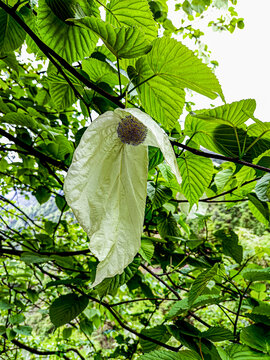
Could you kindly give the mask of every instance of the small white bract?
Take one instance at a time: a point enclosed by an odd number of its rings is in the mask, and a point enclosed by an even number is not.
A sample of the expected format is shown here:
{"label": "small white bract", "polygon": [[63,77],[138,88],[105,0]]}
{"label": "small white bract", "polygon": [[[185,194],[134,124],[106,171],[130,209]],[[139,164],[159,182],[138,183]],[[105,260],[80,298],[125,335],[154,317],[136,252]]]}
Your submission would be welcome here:
{"label": "small white bract", "polygon": [[99,261],[97,268],[95,281],[92,286],[99,284],[102,280],[122,273],[125,268],[130,264],[140,248],[140,242],[143,226],[146,196],[148,167],[148,145],[160,148],[166,161],[180,184],[181,179],[175,156],[167,135],[150,116],[137,109],[132,108],[123,110],[108,111],[92,122],[83,135],[79,144],[75,151],[73,159],[64,183],[64,191],[67,202],[73,211],[78,221],[87,234],[90,240],[90,249]]}

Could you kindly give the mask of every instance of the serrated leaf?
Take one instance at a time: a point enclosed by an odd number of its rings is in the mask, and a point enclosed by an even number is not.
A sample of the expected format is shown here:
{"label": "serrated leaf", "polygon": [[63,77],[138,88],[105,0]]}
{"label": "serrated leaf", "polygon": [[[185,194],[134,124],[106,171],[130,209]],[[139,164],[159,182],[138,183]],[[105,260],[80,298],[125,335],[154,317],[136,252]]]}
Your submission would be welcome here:
{"label": "serrated leaf", "polygon": [[267,355],[261,352],[258,352],[253,350],[247,346],[246,345],[234,344],[233,344],[228,346],[224,349],[222,348],[218,348],[218,351],[220,355],[222,360],[261,360],[259,359],[266,360],[270,360],[270,356]]}
{"label": "serrated leaf", "polygon": [[[0,53],[5,54],[17,49],[18,48],[22,45],[25,39],[26,35],[25,31],[22,28],[13,18],[13,17],[8,14],[7,14],[5,10],[1,8],[0,11],[0,30],[1,28],[0,37]],[[17,12],[17,16],[21,17],[20,13]]]}
{"label": "serrated leaf", "polygon": [[248,202],[249,208],[252,213],[256,218],[258,220],[267,226],[269,223],[270,217],[270,213],[268,203],[263,202],[259,200],[255,194],[249,194],[247,195],[249,200]]}
{"label": "serrated leaf", "polygon": [[25,126],[33,130],[35,130],[38,128],[38,124],[36,120],[35,120],[30,116],[26,114],[13,112],[9,112],[9,113],[2,117],[0,120],[1,123],[5,123],[13,125],[16,125]]}
{"label": "serrated leaf", "polygon": [[62,295],[54,301],[51,305],[49,309],[49,313],[51,322],[57,327],[61,326],[69,322],[77,317],[87,306],[89,301],[86,296],[80,296],[80,297],[76,295],[71,293],[72,294]]}
{"label": "serrated leaf", "polygon": [[133,277],[137,270],[140,264],[140,260],[139,258],[135,258],[132,263],[125,268],[123,273],[119,275],[117,275],[111,278],[107,278],[103,280],[100,284],[98,284],[95,288],[98,292],[100,297],[103,297],[109,294],[111,295],[115,295],[116,294],[119,287],[125,284]]}
{"label": "serrated leaf", "polygon": [[148,183],[147,186],[147,194],[149,197],[152,203],[152,209],[154,210],[159,208],[165,203],[172,198],[172,190],[169,188],[165,186],[161,185],[154,186],[150,183]]}
{"label": "serrated leaf", "polygon": [[155,147],[149,146],[148,149],[148,169],[149,171],[154,168],[158,165],[163,162],[164,158],[162,153],[160,149]]}
{"label": "serrated leaf", "polygon": [[[94,58],[90,58],[88,59],[84,59],[82,62],[82,69],[88,74],[90,79],[95,82],[97,83],[104,82],[108,84],[112,87],[114,87],[119,81],[117,71],[115,70],[107,63]],[[120,81],[123,82],[123,76]]]}
{"label": "serrated leaf", "polygon": [[226,298],[218,295],[200,295],[194,302],[191,306],[189,305],[187,297],[182,299],[182,300],[175,302],[171,308],[170,309],[168,315],[167,313],[167,318],[170,319],[176,317],[186,311],[192,308],[201,307],[199,306],[217,304],[226,300]]}
{"label": "serrated leaf", "polygon": [[182,350],[177,353],[161,350],[156,350],[144,355],[143,355],[139,357],[139,360],[158,360],[156,359],[163,360],[199,360],[201,359],[199,355],[193,351],[187,350]]}
{"label": "serrated leaf", "polygon": [[174,39],[163,37],[156,40],[152,43],[153,47],[150,53],[136,61],[136,78],[131,79],[136,85],[141,84],[137,89],[139,93],[145,111],[161,123],[168,129],[172,129],[177,122],[183,108],[185,95],[184,88],[188,88],[213,99],[218,95],[223,96],[222,91],[217,79],[210,69],[199,59],[184,45]]}
{"label": "serrated leaf", "polygon": [[243,124],[251,117],[247,113],[253,113],[256,106],[254,99],[247,99],[217,107],[209,110],[200,110],[193,114],[189,114],[186,118],[185,125],[185,134],[193,138],[194,141],[209,150],[229,156],[242,156],[242,155],[247,147],[247,133]]}
{"label": "serrated leaf", "polygon": [[206,287],[209,281],[213,279],[216,274],[217,274],[218,266],[216,263],[211,269],[204,271],[200,274],[198,276],[194,281],[188,295],[188,303],[190,307],[198,297],[198,296],[202,294]]}
{"label": "serrated leaf", "polygon": [[212,326],[214,327],[210,327],[207,331],[202,332],[201,336],[211,341],[216,342],[228,340],[233,340],[234,338],[234,337],[231,331],[225,328],[216,326]]}
{"label": "serrated leaf", "polygon": [[240,334],[240,338],[241,342],[249,346],[254,349],[261,351],[265,353],[270,354],[270,327],[265,325],[259,324],[254,324],[243,329]]}
{"label": "serrated leaf", "polygon": [[[69,107],[74,103],[75,103],[77,99],[72,88],[63,76],[59,74],[53,73],[47,78],[50,88],[50,94],[52,98],[53,102],[55,106],[58,110],[65,109]],[[70,81],[79,93],[83,90],[80,82],[72,75],[67,75]]]}
{"label": "serrated leaf", "polygon": [[85,18],[72,20],[72,22],[84,28],[92,30],[96,34],[102,39],[104,43],[111,52],[118,58],[135,58],[143,55],[147,53],[151,50],[151,46],[149,41],[145,38],[143,32],[137,28],[133,27],[113,27],[110,23],[106,22],[94,17],[83,17]]}
{"label": "serrated leaf", "polygon": [[[147,336],[155,340],[165,343],[169,340],[171,336],[167,330],[166,326],[162,325],[161,325],[148,329],[142,330],[142,334]],[[147,353],[158,348],[158,345],[152,342],[140,338],[140,344],[142,348],[143,352]]]}
{"label": "serrated leaf", "polygon": [[[73,24],[62,21],[51,9],[46,3],[46,0],[39,0],[38,13],[38,30],[42,40],[50,47],[62,57],[70,63],[82,59],[92,53],[98,40],[97,35],[92,32],[73,25]],[[58,0],[54,0],[56,7],[60,7],[59,12],[61,12],[62,2]]]}
{"label": "serrated leaf", "polygon": [[151,259],[153,256],[155,248],[153,242],[149,239],[142,239],[141,242],[141,247],[139,252],[140,254],[143,258],[145,260],[149,263],[151,263]]}
{"label": "serrated leaf", "polygon": [[27,252],[23,252],[20,257],[21,261],[24,261],[27,265],[35,263],[42,263],[50,261],[51,259],[49,256],[36,254],[36,253]]}
{"label": "serrated leaf", "polygon": [[237,234],[233,231],[229,229],[230,230],[221,229],[214,233],[215,237],[220,239],[222,240],[223,252],[224,254],[233,258],[237,263],[241,264],[243,257],[243,248],[242,246],[238,244],[238,238]]}
{"label": "serrated leaf", "polygon": [[164,212],[165,213],[162,212],[159,216],[157,227],[158,230],[160,235],[164,238],[167,236],[179,236],[180,234],[179,227],[178,229],[177,222],[171,212],[168,214]]}
{"label": "serrated leaf", "polygon": [[153,18],[150,8],[147,0],[111,0],[107,6],[106,19],[108,22],[115,26],[123,25],[128,26],[135,26],[142,31],[145,35],[147,39],[151,41],[155,39],[157,35],[157,25]]}
{"label": "serrated leaf", "polygon": [[211,159],[203,158],[199,156],[193,154],[189,152],[185,152],[177,160],[182,178],[181,191],[190,203],[190,208],[195,204],[196,204],[212,180],[213,166]]}
{"label": "serrated leaf", "polygon": [[266,173],[261,179],[257,181],[257,183],[255,187],[255,191],[257,196],[259,200],[264,201],[270,201],[270,173]]}
{"label": "serrated leaf", "polygon": [[265,281],[270,280],[270,267],[266,267],[268,268],[260,269],[252,269],[248,268],[243,270],[241,273],[241,274],[244,278],[245,279],[249,281]]}

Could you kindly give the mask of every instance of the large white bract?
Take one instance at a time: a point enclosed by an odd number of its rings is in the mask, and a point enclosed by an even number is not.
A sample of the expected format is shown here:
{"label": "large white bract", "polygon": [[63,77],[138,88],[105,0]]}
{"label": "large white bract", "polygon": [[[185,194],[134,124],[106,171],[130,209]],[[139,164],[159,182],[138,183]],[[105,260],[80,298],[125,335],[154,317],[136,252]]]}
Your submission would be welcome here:
{"label": "large white bract", "polygon": [[74,155],[73,160],[66,177],[64,185],[65,196],[68,204],[73,211],[78,221],[87,234],[90,240],[90,249],[99,261],[93,286],[97,285],[104,279],[121,273],[129,265],[140,248],[140,242],[143,226],[146,196],[148,167],[148,145],[160,148],[166,161],[180,184],[181,179],[175,156],[167,135],[152,118],[138,109],[131,108],[126,110],[118,109],[104,113],[91,123],[83,135]]}

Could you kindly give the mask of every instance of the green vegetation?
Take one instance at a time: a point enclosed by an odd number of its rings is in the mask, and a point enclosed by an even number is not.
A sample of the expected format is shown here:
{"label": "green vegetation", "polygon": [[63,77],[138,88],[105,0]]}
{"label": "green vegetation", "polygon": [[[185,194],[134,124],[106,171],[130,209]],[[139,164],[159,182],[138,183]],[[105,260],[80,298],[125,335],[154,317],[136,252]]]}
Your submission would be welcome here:
{"label": "green vegetation", "polygon": [[[169,18],[166,0],[153,1],[141,0],[0,0],[0,186],[0,359],[44,359],[215,360],[233,360],[270,359],[269,225],[270,217],[270,124],[255,118],[256,101],[250,98],[226,104],[221,85],[213,72],[218,63],[211,59],[207,45],[202,45],[202,30],[194,28],[193,20],[202,18],[213,9],[219,15],[208,24],[219,31],[244,31],[244,19],[238,17],[236,0],[183,0],[174,4],[179,17],[179,27],[175,27]],[[108,214],[116,217],[119,231],[125,220],[124,245],[119,247],[119,237],[112,239],[124,256],[131,250],[130,241],[140,229],[135,221],[142,204],[144,213],[143,230],[138,239],[140,246],[138,252],[122,273],[105,279],[93,287],[99,261],[91,249],[95,238],[84,233],[82,217],[77,219],[66,201],[63,185],[75,151],[79,148],[83,134],[96,117],[110,111],[121,115],[119,108],[148,114],[161,127],[155,133],[167,140],[156,141],[160,149],[147,140],[137,146],[130,163],[114,168],[114,151],[110,141],[117,133],[104,135],[105,146],[91,154],[97,165],[89,170],[89,178],[82,179],[82,184],[96,183],[95,204],[85,193],[85,200],[91,210],[82,215],[89,218],[92,210],[103,208],[103,212],[97,212],[101,219],[108,219]],[[99,161],[104,156],[110,164],[111,176],[117,185],[136,184],[128,176],[129,170],[144,175],[144,165],[138,159],[148,160],[148,172],[137,187],[126,189],[119,206],[111,209],[110,199],[118,193],[102,191]],[[185,98],[186,93],[196,92],[209,99],[209,109],[200,110]],[[107,249],[111,231],[108,227],[98,247]],[[196,49],[192,52],[180,41],[189,37]],[[87,165],[90,155],[85,151],[80,159]],[[122,255],[109,265],[115,270]],[[171,154],[165,149],[165,141],[171,142]],[[142,191],[147,180],[147,196],[142,198]],[[175,166],[181,174],[182,182],[177,181]],[[98,226],[95,222],[89,231],[94,231]],[[217,107],[215,98],[224,102]],[[102,128],[95,136],[103,136]],[[109,182],[106,190],[115,183]],[[173,165],[174,153],[177,160]]]}

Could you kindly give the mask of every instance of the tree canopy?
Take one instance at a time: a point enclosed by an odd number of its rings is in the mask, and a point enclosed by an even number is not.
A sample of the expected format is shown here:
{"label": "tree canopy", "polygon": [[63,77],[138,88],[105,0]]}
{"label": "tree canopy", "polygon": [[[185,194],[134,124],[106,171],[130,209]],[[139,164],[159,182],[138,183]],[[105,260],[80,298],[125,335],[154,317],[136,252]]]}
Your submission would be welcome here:
{"label": "tree canopy", "polygon": [[[270,359],[269,255],[270,187],[270,123],[255,118],[256,99],[245,99],[228,103],[214,71],[217,64],[202,40],[203,30],[195,28],[195,20],[216,9],[209,25],[216,30],[233,32],[244,28],[244,19],[237,15],[237,0],[183,0],[174,2],[179,19],[179,28],[169,18],[167,0],[0,0],[0,178],[1,184],[0,207],[0,359],[66,359],[193,360]],[[209,108],[200,109],[185,96],[195,92],[209,99]],[[181,42],[189,37],[197,50],[192,51]],[[215,99],[220,99],[223,105],[215,106]]]}

